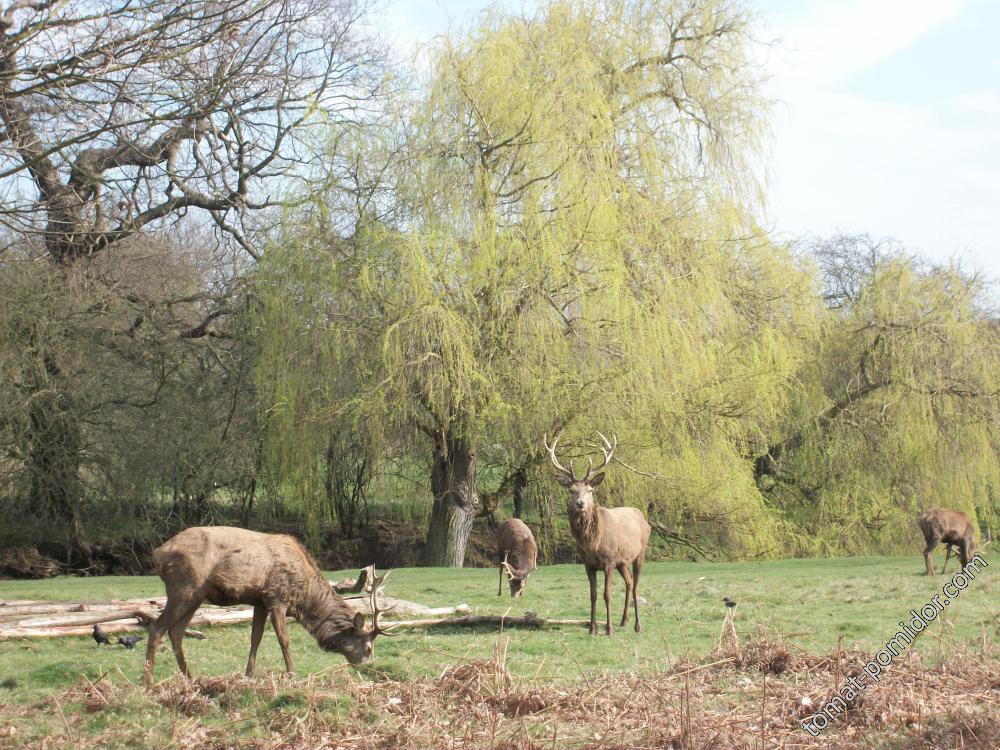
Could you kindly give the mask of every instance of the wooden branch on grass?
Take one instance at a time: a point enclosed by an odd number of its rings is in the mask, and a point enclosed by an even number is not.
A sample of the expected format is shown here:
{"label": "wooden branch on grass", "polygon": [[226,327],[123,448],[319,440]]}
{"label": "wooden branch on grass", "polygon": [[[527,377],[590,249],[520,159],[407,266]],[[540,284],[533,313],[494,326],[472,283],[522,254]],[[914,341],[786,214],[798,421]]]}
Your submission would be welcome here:
{"label": "wooden branch on grass", "polygon": [[12,628],[30,628],[66,627],[90,625],[137,617],[138,609],[131,609],[118,609],[72,614],[65,613],[45,616],[35,616],[11,621],[0,626],[0,633]]}
{"label": "wooden branch on grass", "polygon": [[590,626],[590,619],[572,619],[542,618],[533,613],[529,612],[522,616],[490,615],[465,615],[467,616],[386,622],[386,626],[393,628],[419,629],[441,627],[473,627],[479,625],[488,625],[500,628],[515,627],[541,628],[551,626]]}
{"label": "wooden branch on grass", "polygon": [[[139,599],[105,603],[59,602],[48,603],[42,612],[35,611],[36,604],[7,603],[0,611],[0,640],[7,638],[71,636],[89,635],[94,624],[100,623],[106,632],[122,632],[145,627],[159,616],[158,607],[162,607],[162,599]],[[222,607],[206,606],[199,609],[191,620],[191,625],[229,625],[250,622],[253,616],[253,607]],[[390,597],[380,598],[387,611],[425,616],[464,615],[472,611],[467,604],[448,607],[431,608],[416,602]],[[346,599],[346,604],[359,611],[368,612],[369,602],[367,598]],[[196,631],[186,631],[188,637],[205,637]]]}
{"label": "wooden branch on grass", "polygon": [[[12,638],[35,638],[81,636],[91,636],[93,626],[79,625],[64,627],[21,627],[0,629],[0,640]],[[134,620],[119,620],[101,624],[103,632],[108,635],[129,632],[143,632],[147,625],[138,623]],[[185,637],[200,639],[205,639],[205,634],[197,630],[185,630]]]}
{"label": "wooden branch on grass", "polygon": [[107,601],[103,602],[89,601],[82,602],[52,601],[45,602],[35,601],[6,601],[0,602],[0,628],[6,622],[23,618],[30,615],[40,615],[75,612],[105,611],[109,610],[134,608],[138,606],[152,606],[162,608],[166,601],[165,597],[145,598]]}

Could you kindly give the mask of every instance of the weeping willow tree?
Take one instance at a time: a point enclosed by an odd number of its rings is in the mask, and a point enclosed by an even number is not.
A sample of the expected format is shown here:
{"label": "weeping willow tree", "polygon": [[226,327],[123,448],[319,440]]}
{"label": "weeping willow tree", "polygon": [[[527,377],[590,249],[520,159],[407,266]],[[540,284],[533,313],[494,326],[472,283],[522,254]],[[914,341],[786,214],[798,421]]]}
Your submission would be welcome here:
{"label": "weeping willow tree", "polygon": [[736,552],[773,552],[778,530],[757,490],[747,455],[761,447],[783,408],[816,323],[812,279],[756,228],[753,218],[761,195],[752,164],[766,132],[766,107],[759,94],[748,16],[732,3],[713,0],[650,3],[639,0],[548,2],[531,18],[491,11],[472,29],[443,41],[433,54],[431,74],[387,156],[385,142],[360,144],[349,201],[340,192],[289,224],[292,228],[261,269],[261,382],[278,470],[314,487],[322,471],[321,447],[330,435],[352,430],[383,449],[388,442],[426,451],[433,507],[425,547],[427,564],[459,566],[482,499],[477,462],[484,456],[507,467],[505,481],[542,474],[541,435],[562,430],[570,453],[583,452],[595,430],[618,433],[627,463],[608,482],[614,500],[684,509],[690,522],[709,519]]}
{"label": "weeping willow tree", "polygon": [[959,509],[996,530],[1000,507],[1000,433],[1000,330],[983,305],[989,293],[982,279],[962,273],[958,268],[924,265],[891,244],[861,236],[833,238],[817,248],[829,308],[815,356],[807,359],[799,389],[781,436],[757,462],[756,473],[761,487],[799,532],[789,546],[800,553],[820,554],[912,550],[919,536],[914,522],[920,511],[934,506]]}

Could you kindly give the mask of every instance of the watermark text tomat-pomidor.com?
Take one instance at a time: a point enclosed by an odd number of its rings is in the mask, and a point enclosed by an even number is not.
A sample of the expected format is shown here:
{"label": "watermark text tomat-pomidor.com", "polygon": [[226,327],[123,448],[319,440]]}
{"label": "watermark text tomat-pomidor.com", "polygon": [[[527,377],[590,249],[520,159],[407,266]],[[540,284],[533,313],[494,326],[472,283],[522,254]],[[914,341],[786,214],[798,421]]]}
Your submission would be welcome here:
{"label": "watermark text tomat-pomidor.com", "polygon": [[937,617],[969,584],[988,563],[977,553],[967,565],[942,587],[943,594],[936,594],[919,610],[910,610],[911,618],[908,623],[899,622],[900,630],[863,667],[862,673],[848,679],[833,698],[814,715],[802,722],[802,729],[815,737],[845,711],[858,695],[866,689],[871,682],[878,682],[881,671],[903,652],[922,630],[929,626]]}

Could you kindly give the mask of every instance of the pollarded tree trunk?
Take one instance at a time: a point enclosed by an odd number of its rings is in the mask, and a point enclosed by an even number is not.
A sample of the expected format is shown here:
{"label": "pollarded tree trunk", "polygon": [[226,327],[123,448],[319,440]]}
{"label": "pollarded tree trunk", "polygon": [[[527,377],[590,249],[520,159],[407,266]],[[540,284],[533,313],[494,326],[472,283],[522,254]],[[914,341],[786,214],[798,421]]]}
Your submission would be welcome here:
{"label": "pollarded tree trunk", "polygon": [[432,513],[426,542],[425,563],[430,566],[441,567],[462,567],[471,530],[480,507],[480,501],[476,489],[476,459],[474,445],[467,438],[457,438],[442,431],[436,437],[431,475],[431,484],[434,497]]}

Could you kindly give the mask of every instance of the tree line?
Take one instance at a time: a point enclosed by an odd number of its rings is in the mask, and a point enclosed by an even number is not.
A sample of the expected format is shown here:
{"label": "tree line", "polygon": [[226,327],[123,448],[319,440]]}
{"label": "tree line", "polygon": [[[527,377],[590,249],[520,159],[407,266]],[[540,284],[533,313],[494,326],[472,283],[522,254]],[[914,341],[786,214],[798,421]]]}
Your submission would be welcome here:
{"label": "tree line", "polygon": [[891,242],[860,235],[788,242],[761,227],[768,116],[749,10],[721,0],[552,0],[529,14],[492,9],[429,46],[415,64],[401,64],[381,48],[363,0],[228,0],[212,3],[68,3],[13,3],[0,10],[0,223],[0,515],[8,520],[6,545],[61,538],[71,565],[89,567],[95,538],[157,539],[183,525],[289,519],[309,541],[331,524],[354,536],[393,494],[391,478],[405,475],[426,512],[424,561],[433,565],[462,565],[475,519],[531,512],[544,521],[563,514],[540,438],[561,433],[569,459],[594,454],[598,429],[620,441],[607,481],[609,501],[642,507],[677,553],[732,558],[884,552],[906,549],[916,538],[916,511],[938,505],[965,510],[986,527],[1000,514],[998,447],[1000,334],[993,287],[957,264],[933,265]]}

